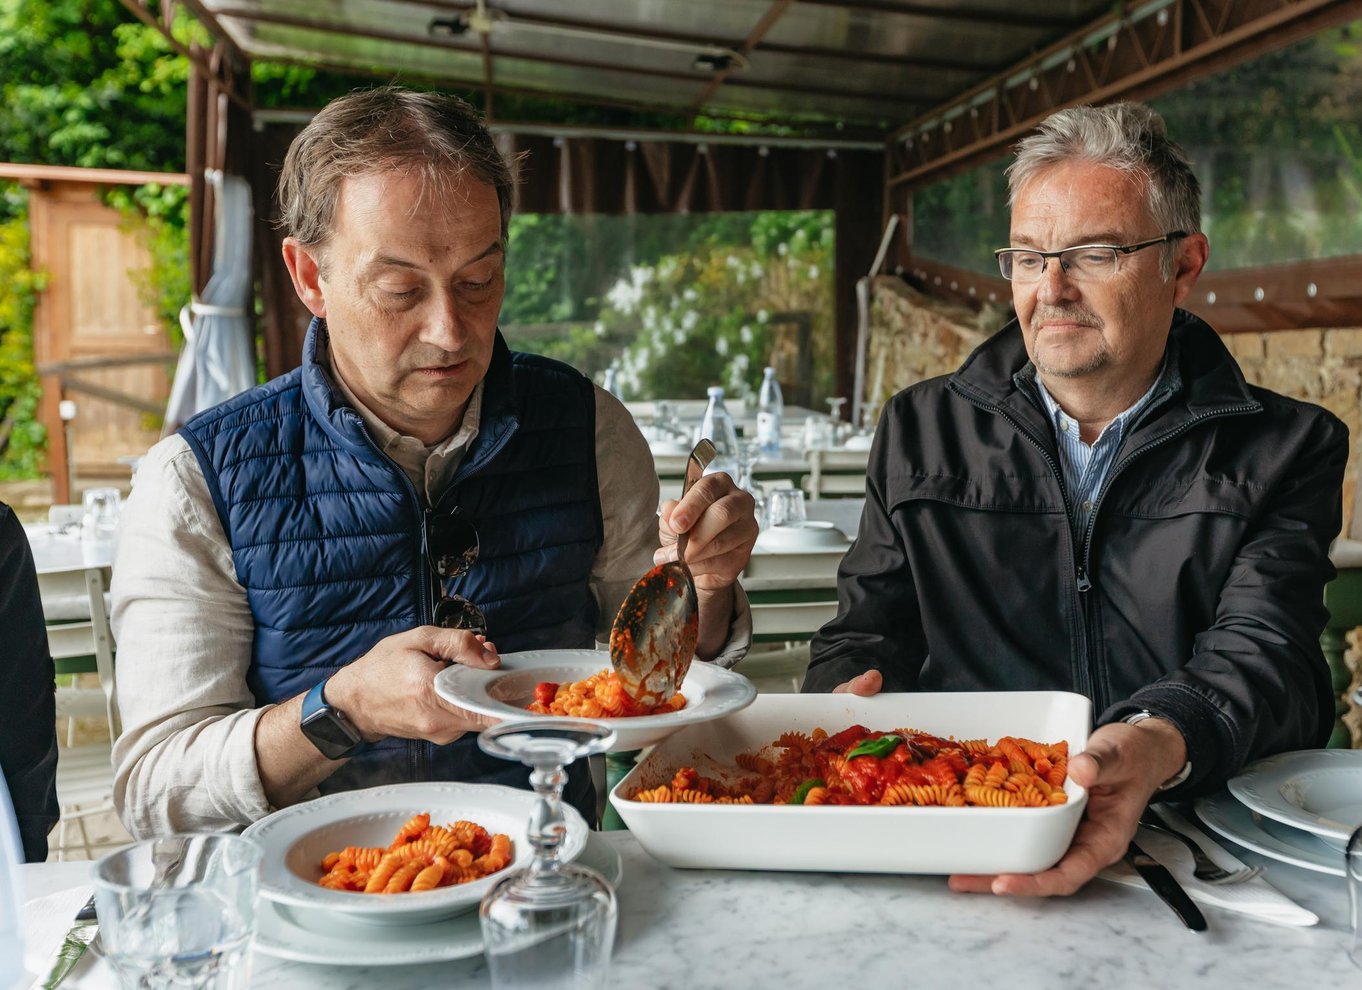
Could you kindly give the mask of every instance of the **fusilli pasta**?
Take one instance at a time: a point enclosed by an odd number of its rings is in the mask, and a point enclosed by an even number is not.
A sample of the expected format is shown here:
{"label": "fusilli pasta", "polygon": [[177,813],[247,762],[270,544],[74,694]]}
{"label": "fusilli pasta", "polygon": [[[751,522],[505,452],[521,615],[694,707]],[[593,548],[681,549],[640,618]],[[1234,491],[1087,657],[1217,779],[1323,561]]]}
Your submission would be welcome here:
{"label": "fusilli pasta", "polygon": [[1006,735],[991,745],[983,740],[958,741],[910,729],[876,732],[856,724],[830,737],[821,727],[808,734],[788,731],[759,752],[736,755],[735,782],[702,776],[691,766],[676,770],[670,782],[655,787],[637,789],[629,796],[635,801],[661,803],[775,803],[847,805],[916,806],[1042,807],[1066,803],[1067,742],[1048,744]]}

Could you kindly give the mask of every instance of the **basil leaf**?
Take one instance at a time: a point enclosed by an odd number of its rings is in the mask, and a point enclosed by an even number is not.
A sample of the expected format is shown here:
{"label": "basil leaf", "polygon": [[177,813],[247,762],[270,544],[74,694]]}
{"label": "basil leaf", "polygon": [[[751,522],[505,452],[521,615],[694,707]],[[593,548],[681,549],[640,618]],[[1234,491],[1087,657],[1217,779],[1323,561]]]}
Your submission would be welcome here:
{"label": "basil leaf", "polygon": [[847,754],[846,758],[850,759],[861,756],[871,756],[881,759],[891,754],[903,740],[901,736],[894,734],[889,734],[876,738],[863,740]]}
{"label": "basil leaf", "polygon": [[813,788],[826,786],[825,781],[820,778],[812,778],[802,782],[797,788],[788,803],[802,805],[805,801],[808,794]]}

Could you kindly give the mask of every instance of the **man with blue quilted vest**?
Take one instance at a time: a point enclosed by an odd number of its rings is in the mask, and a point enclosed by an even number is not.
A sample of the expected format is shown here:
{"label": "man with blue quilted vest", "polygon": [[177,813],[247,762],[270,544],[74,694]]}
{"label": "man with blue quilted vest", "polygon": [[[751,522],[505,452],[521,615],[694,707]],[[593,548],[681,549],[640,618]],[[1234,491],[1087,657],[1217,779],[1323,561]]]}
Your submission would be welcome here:
{"label": "man with blue quilted vest", "polygon": [[[758,535],[751,498],[722,473],[704,477],[680,501],[657,508],[658,488],[647,445],[623,405],[573,369],[542,357],[511,352],[497,328],[504,283],[512,175],[473,108],[456,98],[388,87],[347,95],[324,108],[292,143],[280,179],[285,262],[299,297],[313,315],[300,368],[199,415],[148,453],[123,514],[112,594],[124,731],[115,748],[116,800],[124,822],[136,837],[179,831],[240,828],[278,809],[320,794],[398,781],[457,780],[526,785],[526,768],[485,756],[476,746],[477,720],[436,696],[432,681],[448,663],[496,668],[500,651],[591,646],[605,638],[624,593],[655,562],[675,558],[675,533],[684,532],[700,600],[699,658],[730,666],[750,642],[750,618],[737,581]],[[590,779],[577,766],[566,794],[583,811],[592,811]]]}

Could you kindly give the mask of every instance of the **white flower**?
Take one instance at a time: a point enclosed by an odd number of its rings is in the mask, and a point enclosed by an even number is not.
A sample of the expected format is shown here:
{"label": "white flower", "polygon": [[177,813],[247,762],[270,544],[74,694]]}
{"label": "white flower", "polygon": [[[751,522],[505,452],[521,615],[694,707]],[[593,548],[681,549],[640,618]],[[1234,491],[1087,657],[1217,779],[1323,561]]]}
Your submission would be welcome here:
{"label": "white flower", "polygon": [[752,344],[754,336],[750,326],[745,324],[739,329],[739,340],[744,346],[748,346]]}
{"label": "white flower", "polygon": [[725,358],[729,354],[730,346],[728,339],[724,337],[719,337],[715,343],[715,348],[718,355]]}
{"label": "white flower", "polygon": [[764,309],[759,309],[756,315],[757,322],[764,324],[768,321],[769,315],[767,311]]}
{"label": "white flower", "polygon": [[687,311],[683,316],[681,322],[682,328],[688,333],[696,327],[699,321],[699,314],[693,309]]}
{"label": "white flower", "polygon": [[820,273],[819,267],[815,264],[809,266],[808,273],[808,278],[811,280],[818,280]]}
{"label": "white flower", "polygon": [[607,299],[616,310],[625,315],[631,315],[642,298],[642,288],[636,284],[625,280],[620,280],[607,292]]}
{"label": "white flower", "polygon": [[786,256],[788,254],[789,248],[788,244],[784,242],[777,245],[777,254],[782,257]]}
{"label": "white flower", "polygon": [[698,298],[698,294],[694,288],[686,288],[680,297],[687,302],[695,302]]}
{"label": "white flower", "polygon": [[598,319],[594,324],[593,329],[594,334],[599,338],[602,338],[606,336],[606,329],[604,323]]}

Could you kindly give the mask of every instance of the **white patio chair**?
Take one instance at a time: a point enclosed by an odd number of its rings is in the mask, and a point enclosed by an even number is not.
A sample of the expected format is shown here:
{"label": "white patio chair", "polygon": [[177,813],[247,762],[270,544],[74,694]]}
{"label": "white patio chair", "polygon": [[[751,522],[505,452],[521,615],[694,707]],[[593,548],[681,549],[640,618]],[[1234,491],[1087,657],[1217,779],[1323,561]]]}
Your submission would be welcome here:
{"label": "white patio chair", "polygon": [[[95,855],[85,818],[114,811],[111,748],[121,729],[115,698],[114,647],[106,598],[108,568],[91,567],[43,573],[38,576],[45,615],[70,616],[73,602],[83,594],[87,619],[68,622],[50,622],[47,626],[49,650],[60,671],[64,661],[93,656],[100,687],[63,686],[56,688],[56,716],[68,718],[67,745],[58,748],[57,789],[61,815],[54,851],[60,860],[71,850],[80,848],[88,859]],[[74,746],[75,718],[104,718],[109,740]],[[80,841],[73,843],[69,837],[72,823],[79,828]]]}

